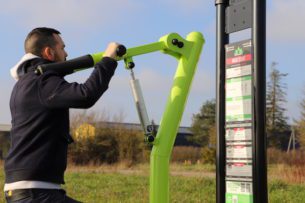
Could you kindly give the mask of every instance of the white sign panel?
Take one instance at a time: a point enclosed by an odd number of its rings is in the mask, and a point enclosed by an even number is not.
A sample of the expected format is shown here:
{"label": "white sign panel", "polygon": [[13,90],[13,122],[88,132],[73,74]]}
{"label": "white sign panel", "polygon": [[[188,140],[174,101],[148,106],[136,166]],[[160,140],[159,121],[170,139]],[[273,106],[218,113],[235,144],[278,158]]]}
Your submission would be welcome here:
{"label": "white sign panel", "polygon": [[244,177],[251,177],[252,179],[252,162],[248,160],[233,160],[231,161],[226,163],[226,174],[227,176]]}
{"label": "white sign panel", "polygon": [[226,131],[226,141],[242,141],[251,140],[252,138],[252,129],[250,128],[240,127],[237,127],[233,128],[227,128]]}
{"label": "white sign panel", "polygon": [[238,144],[231,145],[227,145],[226,148],[226,154],[227,158],[234,159],[245,159],[252,158],[252,146],[251,144],[243,143],[236,143]]}

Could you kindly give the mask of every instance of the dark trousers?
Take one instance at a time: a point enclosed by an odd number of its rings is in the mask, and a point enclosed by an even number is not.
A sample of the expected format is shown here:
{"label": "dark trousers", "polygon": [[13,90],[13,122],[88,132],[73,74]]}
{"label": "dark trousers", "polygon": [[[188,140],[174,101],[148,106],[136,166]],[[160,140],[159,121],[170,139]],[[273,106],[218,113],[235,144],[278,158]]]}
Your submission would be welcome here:
{"label": "dark trousers", "polygon": [[82,203],[67,196],[65,191],[63,190],[49,189],[22,189],[18,190],[14,190],[5,192],[5,195],[7,203]]}

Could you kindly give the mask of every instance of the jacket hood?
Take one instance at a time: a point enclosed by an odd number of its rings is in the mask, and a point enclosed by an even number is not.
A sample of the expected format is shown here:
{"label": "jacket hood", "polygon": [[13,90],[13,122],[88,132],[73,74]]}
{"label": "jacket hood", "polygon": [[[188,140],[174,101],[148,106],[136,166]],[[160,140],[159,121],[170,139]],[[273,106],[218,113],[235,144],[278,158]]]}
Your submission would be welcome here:
{"label": "jacket hood", "polygon": [[31,53],[28,53],[24,55],[21,59],[14,67],[10,69],[10,73],[13,78],[17,81],[19,80],[19,74],[18,74],[20,70],[20,68],[24,62],[28,61],[35,58],[40,58],[40,57],[35,55]]}

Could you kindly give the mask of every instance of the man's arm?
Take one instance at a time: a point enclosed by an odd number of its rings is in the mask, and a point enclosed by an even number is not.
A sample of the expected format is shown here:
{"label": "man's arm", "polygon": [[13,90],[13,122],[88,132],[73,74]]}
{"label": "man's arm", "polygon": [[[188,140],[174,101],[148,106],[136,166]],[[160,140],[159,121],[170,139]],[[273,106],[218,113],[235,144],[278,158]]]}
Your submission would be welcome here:
{"label": "man's arm", "polygon": [[96,102],[108,88],[109,82],[113,75],[117,65],[117,62],[113,59],[109,57],[104,57],[100,62],[96,64],[95,69],[85,83],[81,84],[75,83],[69,83],[55,72],[50,71],[40,76],[39,93],[41,102],[48,108],[88,108],[94,105]]}

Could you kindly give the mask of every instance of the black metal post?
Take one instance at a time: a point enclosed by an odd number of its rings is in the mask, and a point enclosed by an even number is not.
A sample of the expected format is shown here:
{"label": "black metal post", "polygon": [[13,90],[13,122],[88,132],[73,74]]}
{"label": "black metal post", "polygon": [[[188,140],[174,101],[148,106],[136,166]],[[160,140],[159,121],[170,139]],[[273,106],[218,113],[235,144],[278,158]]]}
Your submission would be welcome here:
{"label": "black metal post", "polygon": [[217,140],[216,163],[216,203],[225,203],[225,44],[228,44],[229,40],[229,35],[225,31],[225,10],[228,4],[229,0],[215,0],[216,12],[216,19],[217,23],[216,28],[217,37],[216,42],[216,112],[217,134]]}
{"label": "black metal post", "polygon": [[265,108],[266,100],[266,0],[253,0],[253,26],[252,30],[253,48],[253,55],[254,79],[255,77],[254,86],[254,93],[255,101],[254,108],[255,121],[254,130],[254,146],[253,153],[254,151],[253,176],[253,197],[255,203],[268,203],[267,177],[266,144],[266,133],[265,124],[266,116],[265,118],[266,106]]}

